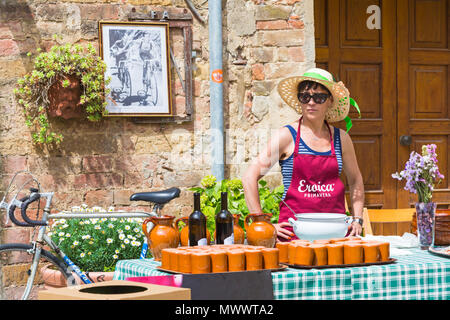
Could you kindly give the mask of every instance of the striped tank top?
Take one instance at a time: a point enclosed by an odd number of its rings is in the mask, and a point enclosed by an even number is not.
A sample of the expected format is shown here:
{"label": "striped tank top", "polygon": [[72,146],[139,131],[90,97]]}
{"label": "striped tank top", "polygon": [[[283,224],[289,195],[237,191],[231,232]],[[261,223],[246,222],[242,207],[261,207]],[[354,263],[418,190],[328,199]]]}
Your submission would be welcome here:
{"label": "striped tank top", "polygon": [[[284,191],[282,198],[284,200],[285,197],[290,185],[292,177],[293,165],[293,153],[290,157],[284,160],[280,160],[279,162],[283,179]],[[335,127],[334,130],[334,143],[336,155],[337,160],[339,169],[339,176],[342,171],[342,149],[341,145],[340,132],[339,128]],[[299,154],[318,155],[331,155],[331,150],[327,152],[319,152],[312,150],[300,137],[299,148]],[[297,132],[292,126],[288,125],[284,127],[286,127],[289,129],[293,137],[294,142],[295,144]]]}

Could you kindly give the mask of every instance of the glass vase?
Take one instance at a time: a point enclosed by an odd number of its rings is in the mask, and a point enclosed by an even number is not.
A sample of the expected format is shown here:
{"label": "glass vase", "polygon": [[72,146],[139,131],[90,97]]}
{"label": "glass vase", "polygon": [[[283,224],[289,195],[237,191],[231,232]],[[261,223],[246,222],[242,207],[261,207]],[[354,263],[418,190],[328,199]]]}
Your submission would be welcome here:
{"label": "glass vase", "polygon": [[418,236],[420,249],[427,250],[431,246],[433,246],[434,242],[435,216],[436,206],[436,202],[422,203],[424,202],[419,202],[415,204],[416,209],[417,225],[417,234]]}

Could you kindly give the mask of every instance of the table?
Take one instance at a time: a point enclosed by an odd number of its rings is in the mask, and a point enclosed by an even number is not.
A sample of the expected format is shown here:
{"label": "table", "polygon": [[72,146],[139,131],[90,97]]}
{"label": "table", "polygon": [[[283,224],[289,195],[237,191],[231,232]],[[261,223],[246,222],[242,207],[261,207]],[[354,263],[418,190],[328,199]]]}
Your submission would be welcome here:
{"label": "table", "polygon": [[[310,269],[309,270],[289,268],[283,271],[272,273],[274,299],[333,300],[377,299],[386,300],[448,300],[450,296],[450,259],[431,254],[427,251],[416,249],[407,249],[413,254],[406,255],[391,256],[397,260],[394,264],[347,268]],[[114,275],[114,280],[123,280],[128,277],[164,275],[169,275],[156,269],[161,264],[151,259],[138,259],[134,260],[122,260],[118,261]]]}

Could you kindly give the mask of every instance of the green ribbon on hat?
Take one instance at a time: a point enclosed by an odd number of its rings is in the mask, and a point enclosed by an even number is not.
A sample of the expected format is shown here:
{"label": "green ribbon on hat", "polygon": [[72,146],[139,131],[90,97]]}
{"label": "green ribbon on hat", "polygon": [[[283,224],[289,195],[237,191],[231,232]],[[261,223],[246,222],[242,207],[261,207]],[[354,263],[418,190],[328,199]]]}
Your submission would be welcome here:
{"label": "green ribbon on hat", "polygon": [[[344,120],[346,123],[346,127],[347,131],[346,132],[348,133],[352,126],[352,122],[350,117],[348,115]],[[354,108],[355,107],[359,114],[359,118],[361,118],[360,108],[359,107],[355,100],[352,98],[350,98],[350,106],[351,104]]]}
{"label": "green ribbon on hat", "polygon": [[305,73],[304,72],[303,76],[306,77],[316,78],[321,80],[330,81],[330,80],[323,76],[317,73],[309,72]]}

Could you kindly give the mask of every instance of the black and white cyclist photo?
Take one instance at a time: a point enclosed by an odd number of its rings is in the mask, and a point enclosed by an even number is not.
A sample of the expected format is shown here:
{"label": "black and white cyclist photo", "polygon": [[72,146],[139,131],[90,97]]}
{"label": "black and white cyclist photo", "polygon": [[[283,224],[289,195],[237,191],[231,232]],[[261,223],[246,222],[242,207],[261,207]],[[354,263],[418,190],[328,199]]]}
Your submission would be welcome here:
{"label": "black and white cyclist photo", "polygon": [[101,47],[102,57],[107,65],[106,77],[111,77],[111,81],[108,86],[110,92],[107,98],[107,109],[110,115],[171,115],[169,75],[169,58],[167,46],[168,32],[168,25],[164,23],[140,23],[126,22],[118,23],[100,22],[101,34]]}

